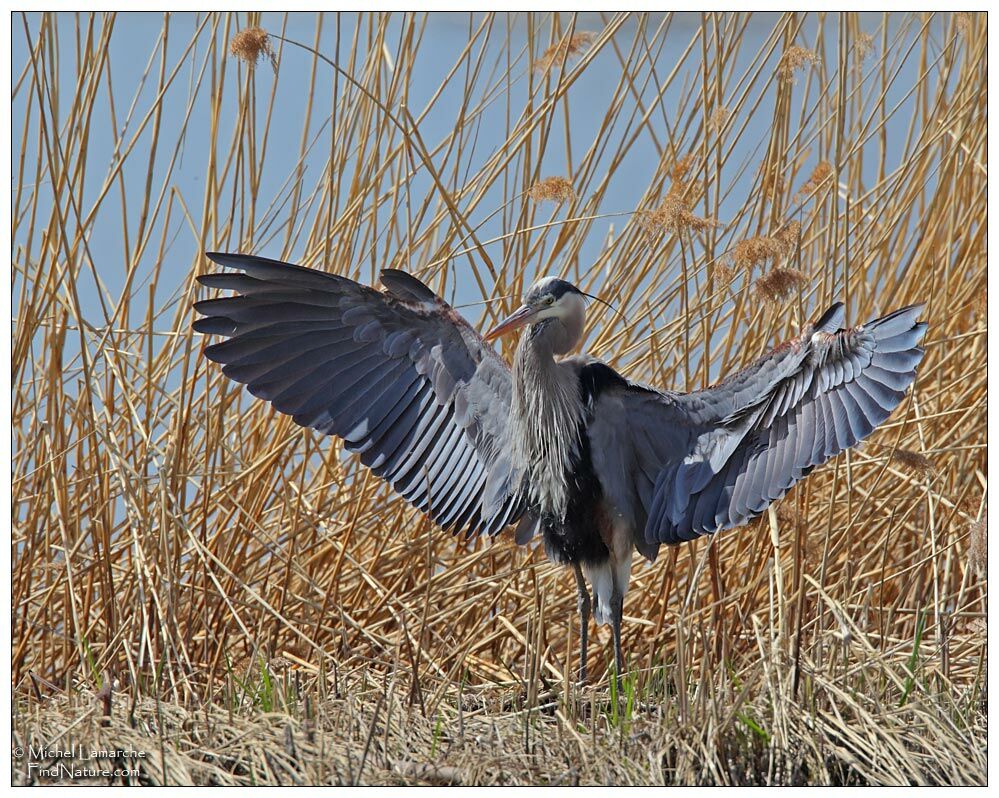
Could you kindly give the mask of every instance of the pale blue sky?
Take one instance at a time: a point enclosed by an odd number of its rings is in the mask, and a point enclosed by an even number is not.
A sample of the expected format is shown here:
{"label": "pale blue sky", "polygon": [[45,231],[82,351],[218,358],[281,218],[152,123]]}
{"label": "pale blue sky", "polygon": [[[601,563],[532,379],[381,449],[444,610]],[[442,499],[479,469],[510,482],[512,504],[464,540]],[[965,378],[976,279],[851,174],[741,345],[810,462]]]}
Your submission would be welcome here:
{"label": "pale blue sky", "polygon": [[[207,84],[193,91],[211,33],[207,25],[198,39],[194,58],[189,58],[165,97],[160,150],[153,175],[153,192],[158,192],[192,96],[191,118],[170,183],[196,217],[200,213],[210,125]],[[277,80],[277,103],[271,126],[272,142],[262,172],[261,207],[287,194],[287,179],[296,166],[311,60],[308,54],[290,47],[283,54],[277,76],[266,64],[256,69],[257,96],[266,97]],[[143,73],[158,48],[164,17],[158,13],[120,13],[115,20],[109,55],[118,124],[134,104],[129,131],[134,130],[155,95],[157,59],[143,84]],[[422,108],[459,55],[478,19],[464,14],[436,13],[429,18],[410,86],[411,108]],[[588,148],[617,84],[620,68],[612,48],[606,46],[570,90],[568,103],[576,158]],[[724,176],[731,190],[718,215],[723,221],[747,200],[764,150],[775,94],[773,87],[759,101]],[[89,252],[113,302],[121,291],[129,258],[123,244],[120,201],[116,193],[103,205],[87,234]],[[917,78],[919,49],[906,47],[918,35],[920,20],[914,16],[888,15],[888,41],[904,31],[896,46],[899,75],[888,93],[886,107],[901,103],[887,127],[889,141],[904,140],[912,108],[905,96]],[[643,133],[613,173],[599,212],[633,211],[644,193],[658,157],[650,135]],[[156,291],[157,306],[169,308],[181,299],[179,292],[200,250],[189,225],[175,212],[167,232],[167,267]],[[114,154],[108,93],[102,89],[94,100],[84,196],[92,199],[103,183]],[[702,20],[697,13],[675,14],[655,61],[656,75],[667,75]],[[65,13],[58,20],[60,52],[59,101],[64,110],[71,101],[76,80],[74,15]],[[149,129],[123,167],[127,211],[132,225],[147,181]],[[672,108],[681,105],[682,86],[699,80],[700,54],[695,51],[649,123],[659,141],[667,141]],[[471,160],[473,167],[483,163],[503,142],[505,98],[489,107],[481,125]],[[461,86],[456,83],[425,118],[420,131],[431,148],[453,128]],[[183,11],[172,15],[166,59],[168,70],[180,60],[203,17]],[[12,58],[15,81],[28,63],[28,44],[38,35],[39,15],[13,16]],[[741,73],[779,18],[775,14],[754,15],[744,32],[734,73]],[[305,185],[314,187],[326,161],[329,121],[318,111],[311,120],[310,136],[320,134],[316,148],[306,162]],[[326,15],[319,47],[335,60],[338,23],[342,48],[349,49],[357,17]],[[612,223],[619,231],[624,218],[597,221],[582,246],[576,268],[593,263]],[[503,234],[500,217],[483,222],[488,213],[508,199],[497,194],[481,204],[470,220],[483,240]],[[237,114],[237,87],[232,75],[225,83],[219,142],[228,147]],[[315,39],[316,14],[298,13],[287,16],[287,37],[309,43]],[[97,327],[103,325],[95,287],[85,268],[78,288],[89,320]],[[20,153],[25,108],[32,99],[22,85],[12,103],[13,149]],[[458,259],[451,298],[460,303],[480,299],[467,276],[467,261]],[[829,73],[836,74],[836,16],[826,17],[826,48],[822,55]],[[509,17],[511,53],[520,54],[529,33],[523,16]],[[565,174],[564,147],[555,145],[546,151],[542,174]],[[317,72],[317,110],[330,105],[333,82],[332,70]],[[798,40],[807,47],[815,46],[820,17],[808,13]],[[794,103],[813,102],[819,91],[818,81],[797,81]],[[505,19],[489,42],[490,59],[506,57]],[[630,18],[616,35],[616,44],[627,53],[639,21]],[[576,20],[576,30],[601,30],[606,24],[599,14],[585,13]],[[884,16],[863,14],[861,27],[880,41]],[[527,80],[516,83],[509,98],[517,115],[527,100]],[[256,254],[279,256],[284,236],[259,242]],[[36,155],[37,111],[28,126],[27,161],[32,164]],[[377,266],[358,251],[362,279],[375,279]],[[279,32],[285,15],[265,12],[261,26]],[[873,138],[863,152],[865,167],[872,168],[878,155],[878,141]],[[949,14],[929,21],[942,47]],[[829,154],[813,146],[807,154],[802,173]],[[537,15],[534,24],[546,43],[550,34],[550,16]],[[424,171],[413,180],[414,196],[423,196],[430,182]],[[147,274],[159,247],[151,245],[144,255],[139,274]],[[232,249],[239,245],[234,239],[206,242],[209,248]],[[157,320],[157,330],[168,331],[174,316],[172,309]],[[398,35],[403,17],[389,19],[389,42]],[[900,146],[889,150],[889,170],[904,157]],[[873,78],[864,84],[865,99],[881,92]],[[14,251],[28,239],[24,224],[15,234]],[[492,244],[489,255],[501,265],[504,247]],[[656,91],[654,79],[645,86],[643,101],[650,102]],[[50,187],[41,181],[42,206],[52,202]],[[346,183],[354,164],[339,164],[341,182]],[[660,24],[661,15],[650,15],[645,24],[651,32]],[[222,49],[228,46],[221,24],[215,34]],[[779,49],[762,68],[775,69]],[[144,302],[146,289],[139,280],[135,289]],[[618,138],[631,134],[623,123]],[[724,233],[734,242],[741,231]],[[693,142],[680,142],[680,152]],[[676,309],[663,307],[665,317]],[[163,224],[163,212],[153,225]],[[638,79],[649,72],[640,67]]]}

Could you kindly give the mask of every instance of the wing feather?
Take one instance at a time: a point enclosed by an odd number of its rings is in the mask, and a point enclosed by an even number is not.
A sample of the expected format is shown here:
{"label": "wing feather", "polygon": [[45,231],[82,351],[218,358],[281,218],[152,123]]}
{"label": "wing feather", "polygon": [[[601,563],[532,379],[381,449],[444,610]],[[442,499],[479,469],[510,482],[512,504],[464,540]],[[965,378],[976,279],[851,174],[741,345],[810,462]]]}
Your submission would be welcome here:
{"label": "wing feather", "polygon": [[924,352],[919,346],[927,325],[917,320],[922,306],[907,307],[857,328],[842,330],[842,310],[835,305],[803,336],[778,349],[718,386],[691,394],[672,394],[672,421],[661,414],[655,422],[635,416],[647,436],[678,418],[689,437],[690,445],[662,461],[644,532],[650,542],[673,544],[722,528],[740,525],[758,515],[818,465],[865,438],[893,412],[912,383]]}
{"label": "wing feather", "polygon": [[225,336],[226,340],[205,347],[205,357],[222,365],[225,374],[300,424],[344,439],[346,449],[359,453],[361,462],[441,525],[468,534],[495,533],[520,519],[524,511],[519,477],[503,453],[510,405],[511,378],[508,366],[454,310],[415,277],[391,269],[383,273],[384,293],[335,275],[249,255],[210,253],[212,261],[238,271],[200,276],[198,281],[210,288],[235,291],[235,296],[197,301],[194,309],[203,316],[192,325],[200,332]]}

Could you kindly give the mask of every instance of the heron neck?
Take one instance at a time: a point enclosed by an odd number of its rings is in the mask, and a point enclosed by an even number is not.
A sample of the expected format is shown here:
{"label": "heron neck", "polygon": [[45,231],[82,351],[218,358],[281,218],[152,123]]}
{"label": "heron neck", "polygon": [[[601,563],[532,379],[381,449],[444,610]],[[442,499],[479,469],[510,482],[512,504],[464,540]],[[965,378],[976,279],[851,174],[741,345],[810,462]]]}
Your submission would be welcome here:
{"label": "heron neck", "polygon": [[555,364],[554,356],[553,337],[551,329],[553,325],[549,323],[533,325],[524,331],[518,344],[514,362],[514,374],[515,382],[521,383],[525,377],[543,378],[553,372]]}
{"label": "heron neck", "polygon": [[531,502],[540,512],[562,518],[566,512],[568,497],[567,473],[578,444],[579,424],[583,411],[578,388],[578,378],[573,370],[555,360],[558,333],[551,330],[554,324],[538,325],[522,334],[514,361],[511,415],[515,461],[526,467]]}
{"label": "heron neck", "polygon": [[555,356],[565,355],[572,351],[579,339],[581,323],[573,318],[568,319],[548,318],[538,323],[531,325],[524,333],[521,339],[521,346],[526,346],[535,357],[553,360]]}

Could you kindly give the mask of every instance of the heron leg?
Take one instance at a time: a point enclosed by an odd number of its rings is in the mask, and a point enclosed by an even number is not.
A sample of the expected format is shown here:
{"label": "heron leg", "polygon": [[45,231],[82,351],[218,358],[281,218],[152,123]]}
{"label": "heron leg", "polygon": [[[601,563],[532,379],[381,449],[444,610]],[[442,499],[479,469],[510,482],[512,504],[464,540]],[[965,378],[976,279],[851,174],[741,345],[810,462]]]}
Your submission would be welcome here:
{"label": "heron leg", "polygon": [[623,614],[623,594],[615,587],[611,597],[611,619],[613,635],[616,675],[619,687],[624,670],[624,664],[621,640],[621,630]]}
{"label": "heron leg", "polygon": [[580,651],[579,682],[584,685],[587,681],[587,665],[588,631],[591,609],[591,601],[587,585],[579,563],[574,563],[573,567],[576,579],[578,594],[578,609],[580,617]]}

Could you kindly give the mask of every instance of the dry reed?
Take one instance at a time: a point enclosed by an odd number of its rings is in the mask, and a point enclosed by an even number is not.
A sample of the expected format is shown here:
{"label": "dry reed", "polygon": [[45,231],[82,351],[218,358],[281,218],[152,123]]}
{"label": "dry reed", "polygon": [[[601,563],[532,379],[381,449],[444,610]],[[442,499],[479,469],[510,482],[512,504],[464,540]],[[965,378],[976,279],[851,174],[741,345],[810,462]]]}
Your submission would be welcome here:
{"label": "dry reed", "polygon": [[692,210],[692,186],[688,174],[694,161],[694,154],[688,154],[674,163],[670,172],[671,184],[663,201],[653,210],[642,210],[637,213],[638,224],[652,239],[665,232],[676,234],[688,230],[702,233],[716,226],[717,222],[713,219],[697,216]]}
{"label": "dry reed", "polygon": [[529,196],[536,202],[551,201],[562,203],[574,199],[575,195],[571,182],[566,178],[558,176],[551,176],[534,183],[528,191]]}
{"label": "dry reed", "polygon": [[755,236],[740,241],[736,244],[731,253],[731,259],[736,267],[748,270],[764,263],[788,257],[795,250],[800,236],[801,226],[799,222],[791,221],[774,234],[769,236]]}
{"label": "dry reed", "polygon": [[708,119],[707,126],[708,133],[720,134],[724,129],[731,115],[729,110],[723,106],[719,106],[713,110]]}
{"label": "dry reed", "polygon": [[796,78],[796,73],[807,66],[812,66],[820,62],[818,55],[813,51],[800,46],[791,46],[783,53],[778,66],[778,73],[781,79],[786,82],[793,82]]}
{"label": "dry reed", "polygon": [[[271,36],[295,21],[356,85],[307,50],[285,48],[275,73],[247,70],[225,50],[235,31],[264,23],[229,13],[164,19],[133,97],[110,78],[125,15],[15,15],[15,142],[12,200],[12,679],[15,743],[63,738],[143,746],[151,755],[140,781],[167,783],[982,783],[986,775],[985,578],[977,567],[985,526],[970,534],[986,495],[986,315],[977,307],[986,272],[986,40],[983,23],[956,20],[961,36],[938,37],[939,15],[893,17],[861,74],[785,49],[777,75],[761,67],[815,17],[783,14],[758,38],[747,36],[750,15],[704,12],[689,30],[666,17],[607,15],[597,36],[565,35],[568,17],[526,16],[534,41],[557,41],[539,62],[546,71],[579,54],[570,80],[532,81],[532,48],[505,15],[470,16],[467,49],[431,52],[426,15],[273,18]],[[597,686],[581,692],[570,683],[576,628],[574,580],[535,549],[517,549],[508,538],[451,542],[327,439],[298,427],[243,391],[203,358],[190,303],[208,295],[193,282],[211,249],[263,252],[372,283],[383,265],[408,268],[450,296],[457,284],[473,301],[519,293],[538,271],[557,271],[614,301],[628,318],[593,312],[586,348],[634,379],[683,390],[708,384],[797,332],[796,324],[840,298],[853,324],[909,302],[925,301],[930,330],[914,393],[871,439],[879,447],[932,457],[932,477],[864,447],[814,472],[759,524],[663,551],[656,565],[637,564],[624,612],[632,701],[609,696],[607,628],[595,629],[590,668]],[[786,267],[790,255],[815,266],[795,308],[760,309],[750,271]],[[579,212],[556,222],[523,189],[549,168],[572,176]],[[815,158],[836,163],[838,185],[795,209],[783,196]],[[627,206],[652,213],[608,233],[615,175],[631,174]],[[846,55],[861,30],[857,15],[825,15],[825,31]],[[419,61],[449,67],[433,93],[410,92]],[[611,94],[600,100],[577,90],[591,70],[613,75]],[[702,121],[717,107],[727,108],[726,136],[703,139]],[[585,134],[568,123],[570,109],[595,121]],[[489,325],[505,308],[490,302],[475,323]],[[270,55],[259,33],[240,52]],[[668,163],[676,151],[697,154],[679,170]],[[771,190],[747,191],[757,173]],[[796,86],[786,78],[814,65]],[[16,782],[39,780],[14,767]],[[90,153],[108,140],[106,159]]]}
{"label": "dry reed", "polygon": [[540,58],[535,61],[534,70],[546,72],[557,66],[565,64],[568,60],[581,54],[585,49],[589,47],[595,38],[595,33],[586,31],[572,33],[564,37],[557,43],[546,49]]}
{"label": "dry reed", "polygon": [[767,273],[757,280],[754,285],[754,291],[759,298],[772,304],[778,304],[790,298],[807,286],[808,281],[806,276],[799,270],[787,268],[776,268]]}
{"label": "dry reed", "polygon": [[827,161],[821,161],[815,168],[796,194],[796,199],[800,200],[810,197],[832,177],[834,171],[831,163]]}
{"label": "dry reed", "polygon": [[268,33],[260,27],[251,27],[239,31],[232,39],[230,43],[230,53],[253,67],[262,59],[267,58],[276,70],[276,56]]}

